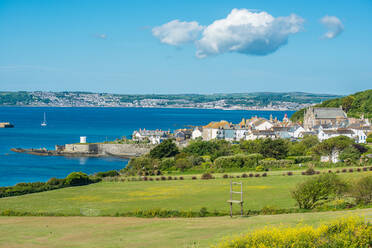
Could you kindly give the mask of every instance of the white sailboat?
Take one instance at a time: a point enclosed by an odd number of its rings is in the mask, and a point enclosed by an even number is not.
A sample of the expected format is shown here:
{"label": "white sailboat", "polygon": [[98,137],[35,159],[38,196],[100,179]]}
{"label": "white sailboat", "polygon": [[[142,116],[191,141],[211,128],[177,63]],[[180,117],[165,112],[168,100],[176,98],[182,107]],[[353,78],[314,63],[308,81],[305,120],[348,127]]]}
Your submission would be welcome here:
{"label": "white sailboat", "polygon": [[42,123],[41,124],[42,128],[43,127],[47,126],[46,118],[46,114],[44,111],[44,119]]}

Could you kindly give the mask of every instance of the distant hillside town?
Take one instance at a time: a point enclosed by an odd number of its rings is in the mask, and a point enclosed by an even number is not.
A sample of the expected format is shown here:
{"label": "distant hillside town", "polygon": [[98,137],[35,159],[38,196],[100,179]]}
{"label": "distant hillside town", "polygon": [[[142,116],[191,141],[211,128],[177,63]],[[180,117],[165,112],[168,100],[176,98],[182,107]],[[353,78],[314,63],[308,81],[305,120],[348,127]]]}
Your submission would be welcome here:
{"label": "distant hillside town", "polygon": [[0,92],[0,106],[58,107],[132,107],[155,108],[188,108],[211,109],[246,110],[296,110],[310,106],[331,99],[338,97],[337,95],[325,94],[315,94],[298,92],[280,93],[272,93],[268,92],[252,93],[220,94],[165,94],[131,95],[100,93],[78,92],[49,92],[35,91],[33,92]]}
{"label": "distant hillside town", "polygon": [[260,118],[256,116],[249,119],[244,119],[239,123],[235,124],[227,121],[212,122],[204,126],[196,127],[193,129],[180,129],[176,130],[172,133],[169,131],[140,129],[133,132],[132,137],[133,141],[146,141],[153,144],[158,144],[166,139],[175,138],[181,144],[193,139],[210,140],[217,139],[230,141],[251,140],[266,138],[270,138],[274,139],[281,138],[295,140],[299,139],[307,135],[316,135],[321,142],[332,137],[343,135],[353,139],[358,143],[366,143],[368,134],[372,132],[372,127],[370,121],[362,116],[361,118],[351,118],[340,108],[318,108],[310,107],[305,111],[303,123],[295,123],[290,120],[286,114],[282,120],[270,117],[270,119]]}

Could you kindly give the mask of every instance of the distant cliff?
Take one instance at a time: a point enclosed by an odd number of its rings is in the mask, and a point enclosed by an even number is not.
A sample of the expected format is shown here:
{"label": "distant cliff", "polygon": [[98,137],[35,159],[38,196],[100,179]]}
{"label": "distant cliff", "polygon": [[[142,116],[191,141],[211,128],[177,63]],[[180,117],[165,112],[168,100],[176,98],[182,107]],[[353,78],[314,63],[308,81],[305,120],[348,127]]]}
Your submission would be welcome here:
{"label": "distant cliff", "polygon": [[[342,106],[343,110],[347,113],[349,117],[359,117],[364,114],[364,116],[368,118],[372,118],[372,89],[370,90],[362,91],[351,95],[339,98],[324,101],[323,103],[315,105],[317,107],[338,107]],[[303,121],[304,113],[305,109],[301,109],[293,114],[290,119],[295,122]]]}

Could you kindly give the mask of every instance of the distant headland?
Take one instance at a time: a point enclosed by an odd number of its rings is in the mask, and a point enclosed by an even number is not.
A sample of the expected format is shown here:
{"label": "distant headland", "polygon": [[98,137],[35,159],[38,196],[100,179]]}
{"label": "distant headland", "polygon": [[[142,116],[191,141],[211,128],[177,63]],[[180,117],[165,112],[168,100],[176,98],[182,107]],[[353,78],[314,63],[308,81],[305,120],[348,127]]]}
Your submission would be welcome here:
{"label": "distant headland", "polygon": [[10,92],[4,91],[0,93],[0,106],[48,107],[128,107],[151,108],[183,108],[206,109],[241,110],[298,110],[327,100],[336,98],[341,96],[329,94],[318,94],[298,92],[283,92],[279,93],[269,92],[247,93],[232,93],[226,94],[222,93],[214,94],[139,94],[135,95],[125,94],[96,93],[86,92],[50,92],[36,91],[28,92],[24,91]]}

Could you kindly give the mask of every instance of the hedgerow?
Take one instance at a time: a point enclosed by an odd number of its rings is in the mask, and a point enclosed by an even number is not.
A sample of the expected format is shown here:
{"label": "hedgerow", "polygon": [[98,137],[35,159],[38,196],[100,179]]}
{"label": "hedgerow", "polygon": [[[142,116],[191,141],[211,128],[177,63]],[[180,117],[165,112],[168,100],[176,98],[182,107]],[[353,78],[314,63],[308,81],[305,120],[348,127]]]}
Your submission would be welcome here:
{"label": "hedgerow", "polygon": [[98,182],[102,180],[101,178],[88,176],[87,174],[80,172],[72,172],[64,179],[52,178],[46,182],[21,183],[19,183],[14,186],[4,187],[0,187],[0,198],[13,196],[17,196],[27,194],[41,192],[68,187],[85,185]]}

